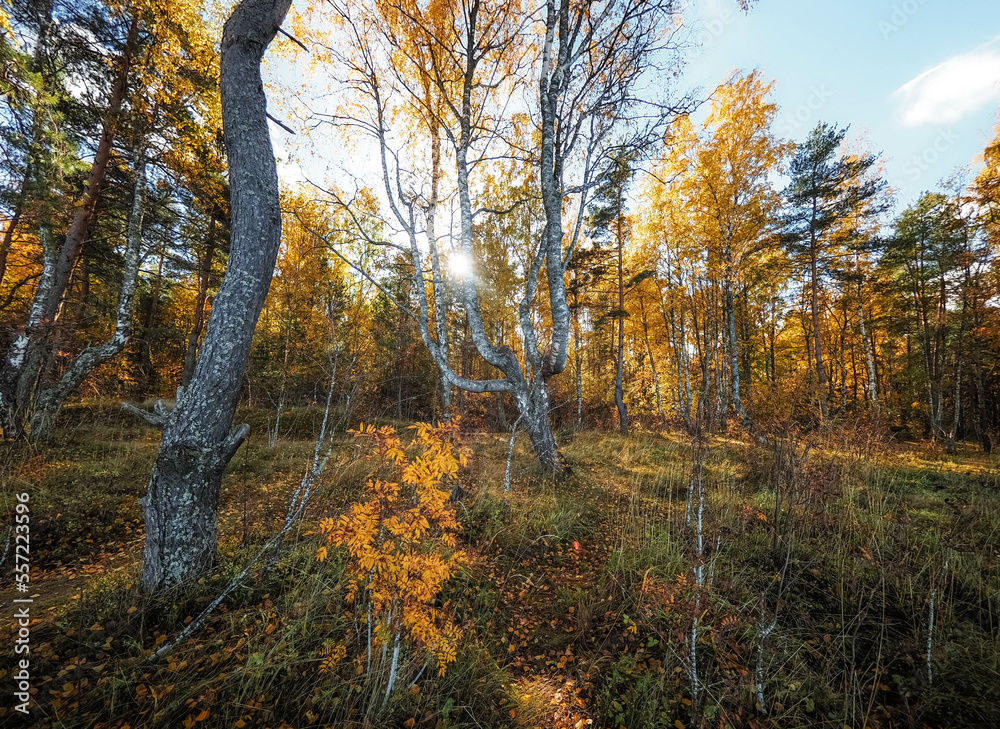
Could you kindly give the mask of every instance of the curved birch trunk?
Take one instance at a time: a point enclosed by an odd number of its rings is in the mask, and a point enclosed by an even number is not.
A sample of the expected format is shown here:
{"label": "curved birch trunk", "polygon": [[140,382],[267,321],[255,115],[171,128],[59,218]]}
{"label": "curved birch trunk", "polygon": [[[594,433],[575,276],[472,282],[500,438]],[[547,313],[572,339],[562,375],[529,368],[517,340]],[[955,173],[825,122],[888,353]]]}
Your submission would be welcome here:
{"label": "curved birch trunk", "polygon": [[213,566],[217,539],[216,513],[222,477],[227,465],[249,432],[249,426],[231,427],[256,324],[270,285],[280,243],[281,225],[277,173],[267,123],[266,104],[259,64],[291,5],[291,0],[241,0],[225,24],[221,46],[220,85],[225,142],[228,155],[232,198],[231,255],[227,274],[213,305],[203,346],[188,390],[179,392],[176,408],[170,413],[160,404],[155,414],[144,414],[147,420],[163,428],[163,438],[143,504],[146,523],[145,561],[140,587],[148,593],[166,589],[202,574]]}

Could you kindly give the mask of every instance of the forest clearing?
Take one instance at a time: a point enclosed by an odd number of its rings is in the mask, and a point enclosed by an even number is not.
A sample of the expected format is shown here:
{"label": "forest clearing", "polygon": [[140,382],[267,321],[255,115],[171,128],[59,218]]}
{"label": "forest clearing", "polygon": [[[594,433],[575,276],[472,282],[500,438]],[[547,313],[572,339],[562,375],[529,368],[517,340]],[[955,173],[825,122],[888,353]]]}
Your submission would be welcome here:
{"label": "forest clearing", "polygon": [[1000,36],[1000,7],[917,3],[633,0],[324,0],[12,0],[0,6],[0,373],[0,723],[13,726],[107,729],[234,727],[722,729],[1000,727],[1000,450]]}
{"label": "forest clearing", "polygon": [[[142,514],[136,502],[155,454],[155,431],[140,427],[110,404],[72,407],[60,445],[40,451],[25,447],[5,463],[8,482],[33,489],[33,645],[34,727],[316,726],[488,727],[847,726],[994,726],[1000,719],[997,539],[1000,511],[995,460],[966,449],[952,457],[935,448],[890,442],[875,431],[830,433],[820,442],[790,437],[759,445],[714,436],[701,454],[686,436],[644,432],[628,437],[586,432],[561,434],[572,473],[555,479],[531,464],[530,444],[524,436],[515,448],[509,494],[503,492],[507,436],[463,432],[473,458],[456,478],[466,493],[456,505],[464,563],[444,585],[435,603],[462,632],[455,659],[443,677],[422,669],[424,652],[408,646],[399,667],[401,689],[383,701],[389,667],[384,655],[368,667],[357,605],[346,601],[345,556],[317,560],[320,520],[341,514],[378,464],[357,454],[353,439],[338,436],[334,466],[321,477],[307,512],[276,565],[258,567],[197,632],[156,664],[145,660],[159,646],[174,639],[277,530],[314,445],[309,439],[250,440],[230,466],[221,490],[218,568],[197,583],[150,599],[137,592],[142,546]],[[696,585],[698,527],[687,515],[699,457],[703,459],[705,580]],[[697,616],[698,713],[692,716],[692,624]],[[321,413],[301,411],[296,417],[313,425]],[[14,711],[5,698],[3,720],[10,727]]]}

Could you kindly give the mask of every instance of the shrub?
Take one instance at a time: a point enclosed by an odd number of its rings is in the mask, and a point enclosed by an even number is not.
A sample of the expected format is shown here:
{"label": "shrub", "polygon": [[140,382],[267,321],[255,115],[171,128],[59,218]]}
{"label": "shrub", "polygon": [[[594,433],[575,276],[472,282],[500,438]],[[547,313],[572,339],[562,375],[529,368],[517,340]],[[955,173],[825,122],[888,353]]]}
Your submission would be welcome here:
{"label": "shrub", "polygon": [[[444,608],[434,605],[444,583],[457,573],[465,557],[456,547],[456,536],[459,526],[449,499],[450,481],[457,477],[459,468],[468,464],[468,452],[458,441],[458,420],[434,427],[424,422],[411,427],[417,431],[410,447],[417,455],[409,457],[393,427],[362,426],[351,432],[360,444],[378,455],[377,477],[368,479],[363,500],[352,505],[339,519],[326,519],[319,525],[327,541],[316,553],[320,562],[327,557],[327,545],[344,548],[349,552],[345,572],[348,601],[356,604],[356,614],[368,621],[368,670],[373,646],[391,647],[393,657],[385,696],[389,696],[397,676],[397,661],[402,644],[428,651],[441,676],[455,659],[460,631]],[[343,650],[331,653],[321,670],[329,669],[345,656]]]}

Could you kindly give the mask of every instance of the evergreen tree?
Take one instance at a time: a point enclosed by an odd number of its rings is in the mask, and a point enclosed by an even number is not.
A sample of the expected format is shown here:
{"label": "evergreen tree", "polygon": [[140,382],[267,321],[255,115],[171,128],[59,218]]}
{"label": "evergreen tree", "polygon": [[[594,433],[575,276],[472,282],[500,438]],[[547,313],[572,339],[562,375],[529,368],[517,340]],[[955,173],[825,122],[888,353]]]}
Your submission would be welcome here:
{"label": "evergreen tree", "polygon": [[603,319],[613,319],[616,324],[617,343],[615,353],[615,402],[619,418],[619,428],[622,435],[627,435],[629,430],[628,412],[624,399],[624,323],[628,314],[625,304],[626,289],[624,256],[626,244],[630,237],[630,227],[626,212],[626,193],[633,174],[634,153],[621,148],[609,155],[609,163],[594,194],[594,199],[589,208],[589,222],[591,238],[600,246],[608,245],[612,248],[616,277],[616,299],[614,308],[604,315]]}
{"label": "evergreen tree", "polygon": [[876,162],[877,155],[851,156],[840,151],[847,129],[839,129],[834,125],[819,123],[812,131],[806,141],[797,147],[790,165],[791,182],[784,192],[787,205],[783,238],[790,254],[808,273],[813,355],[816,377],[817,396],[823,419],[828,415],[828,381],[823,352],[823,331],[821,311],[822,279],[830,273],[835,258],[833,229],[883,190],[885,182],[869,179],[866,174]]}

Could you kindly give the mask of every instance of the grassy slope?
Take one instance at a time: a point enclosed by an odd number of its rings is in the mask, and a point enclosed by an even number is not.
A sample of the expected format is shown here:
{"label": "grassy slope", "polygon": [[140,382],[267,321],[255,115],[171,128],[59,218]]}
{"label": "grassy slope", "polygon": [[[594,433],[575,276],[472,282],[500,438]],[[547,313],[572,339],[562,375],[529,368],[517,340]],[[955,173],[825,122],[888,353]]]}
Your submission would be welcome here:
{"label": "grassy slope", "polygon": [[[706,576],[697,611],[693,580],[696,534],[686,517],[696,450],[682,437],[666,435],[563,434],[573,474],[555,483],[536,472],[525,443],[518,443],[510,495],[502,494],[507,443],[502,436],[468,436],[477,456],[464,481],[469,494],[458,508],[470,564],[439,600],[465,629],[464,650],[443,679],[431,667],[409,688],[424,658],[404,653],[399,690],[386,705],[381,701],[388,669],[376,650],[370,671],[357,617],[343,599],[340,556],[319,565],[312,557],[320,541],[310,530],[322,516],[337,515],[359,494],[368,466],[349,460],[349,444],[321,484],[306,521],[273,572],[259,572],[162,664],[147,665],[141,657],[176,633],[216,595],[281,521],[287,496],[300,479],[315,413],[295,413],[296,435],[268,449],[259,436],[237,455],[222,495],[220,566],[211,576],[183,591],[150,601],[135,592],[142,543],[140,496],[156,450],[156,434],[125,420],[112,407],[71,408],[62,437],[53,447],[6,446],[0,513],[10,514],[16,492],[31,493],[33,615],[31,660],[36,704],[28,723],[12,712],[10,690],[0,694],[0,722],[44,727],[321,726],[485,727],[594,727],[751,726],[1000,726],[1000,507],[995,464],[974,451],[952,459],[919,447],[888,446],[858,431],[812,443],[778,438],[765,447],[714,439],[704,455]],[[699,697],[691,704],[691,627],[696,615]],[[340,663],[321,674],[320,662],[342,644],[348,653]],[[926,670],[931,598],[935,608],[930,684]],[[4,576],[3,615],[12,614],[9,570]],[[8,646],[13,622],[2,620],[0,638]],[[10,661],[2,662],[0,680],[10,685]],[[760,677],[765,707],[757,703]]]}

